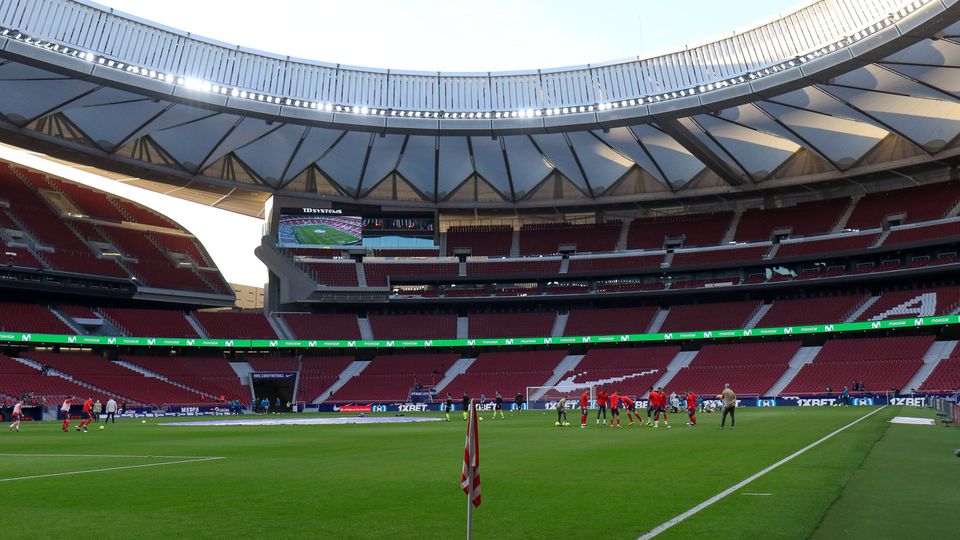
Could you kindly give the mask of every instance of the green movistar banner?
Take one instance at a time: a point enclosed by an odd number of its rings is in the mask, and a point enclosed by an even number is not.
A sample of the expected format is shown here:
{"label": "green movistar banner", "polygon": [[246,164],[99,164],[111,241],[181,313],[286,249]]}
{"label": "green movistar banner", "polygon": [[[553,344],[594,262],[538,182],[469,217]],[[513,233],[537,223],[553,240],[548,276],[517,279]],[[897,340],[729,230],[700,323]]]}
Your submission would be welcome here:
{"label": "green movistar banner", "polygon": [[200,347],[225,349],[332,348],[426,348],[499,346],[526,346],[605,343],[661,342],[765,336],[784,336],[950,325],[960,323],[960,314],[881,321],[731,330],[715,330],[642,334],[516,338],[436,339],[414,340],[277,340],[162,338],[87,336],[0,332],[0,343],[85,345],[90,346],[181,347]]}

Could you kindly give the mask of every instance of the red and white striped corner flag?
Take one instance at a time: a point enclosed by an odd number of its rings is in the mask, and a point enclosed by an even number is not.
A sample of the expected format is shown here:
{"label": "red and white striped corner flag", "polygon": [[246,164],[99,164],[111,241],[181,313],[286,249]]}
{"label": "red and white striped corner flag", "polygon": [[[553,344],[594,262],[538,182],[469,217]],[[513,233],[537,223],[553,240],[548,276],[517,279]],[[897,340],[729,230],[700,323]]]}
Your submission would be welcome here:
{"label": "red and white striped corner flag", "polygon": [[481,489],[479,467],[479,445],[477,413],[472,399],[469,406],[469,412],[461,480],[461,487],[467,495],[473,506],[479,506],[481,502]]}

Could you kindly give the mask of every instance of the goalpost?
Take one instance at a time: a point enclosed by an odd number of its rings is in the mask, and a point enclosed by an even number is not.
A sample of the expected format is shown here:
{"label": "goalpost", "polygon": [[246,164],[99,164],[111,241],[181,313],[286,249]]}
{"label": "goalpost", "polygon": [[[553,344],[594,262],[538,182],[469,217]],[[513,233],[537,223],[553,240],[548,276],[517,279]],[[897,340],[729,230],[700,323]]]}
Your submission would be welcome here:
{"label": "goalpost", "polygon": [[585,391],[589,392],[590,404],[592,408],[595,404],[596,396],[596,386],[584,384],[580,385],[567,383],[561,385],[539,386],[526,386],[526,403],[537,401],[558,401],[562,396],[568,400],[567,407],[574,408],[578,407],[580,395]]}

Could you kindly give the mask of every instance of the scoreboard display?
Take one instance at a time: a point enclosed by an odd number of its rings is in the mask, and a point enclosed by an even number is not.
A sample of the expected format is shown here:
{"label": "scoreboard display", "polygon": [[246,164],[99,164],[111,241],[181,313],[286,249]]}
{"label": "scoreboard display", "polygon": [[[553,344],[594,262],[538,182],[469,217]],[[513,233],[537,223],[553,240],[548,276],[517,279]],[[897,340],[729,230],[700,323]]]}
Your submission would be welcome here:
{"label": "scoreboard display", "polygon": [[388,245],[392,247],[421,246],[434,243],[435,219],[432,214],[386,214],[382,213],[362,215],[358,212],[340,208],[281,208],[278,224],[278,244],[283,247],[320,247],[381,246]]}

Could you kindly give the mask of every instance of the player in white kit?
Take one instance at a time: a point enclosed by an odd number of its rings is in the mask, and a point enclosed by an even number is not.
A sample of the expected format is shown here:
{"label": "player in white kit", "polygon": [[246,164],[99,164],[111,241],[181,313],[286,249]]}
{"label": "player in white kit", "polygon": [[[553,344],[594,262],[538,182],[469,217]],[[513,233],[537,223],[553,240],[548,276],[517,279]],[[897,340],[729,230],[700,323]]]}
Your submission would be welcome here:
{"label": "player in white kit", "polygon": [[68,397],[61,406],[60,410],[63,416],[63,420],[62,431],[67,432],[69,431],[70,419],[70,407],[73,401],[74,397]]}
{"label": "player in white kit", "polygon": [[12,417],[13,422],[11,424],[8,428],[8,431],[13,430],[19,432],[20,423],[20,419],[22,412],[23,401],[19,399],[13,408]]}

